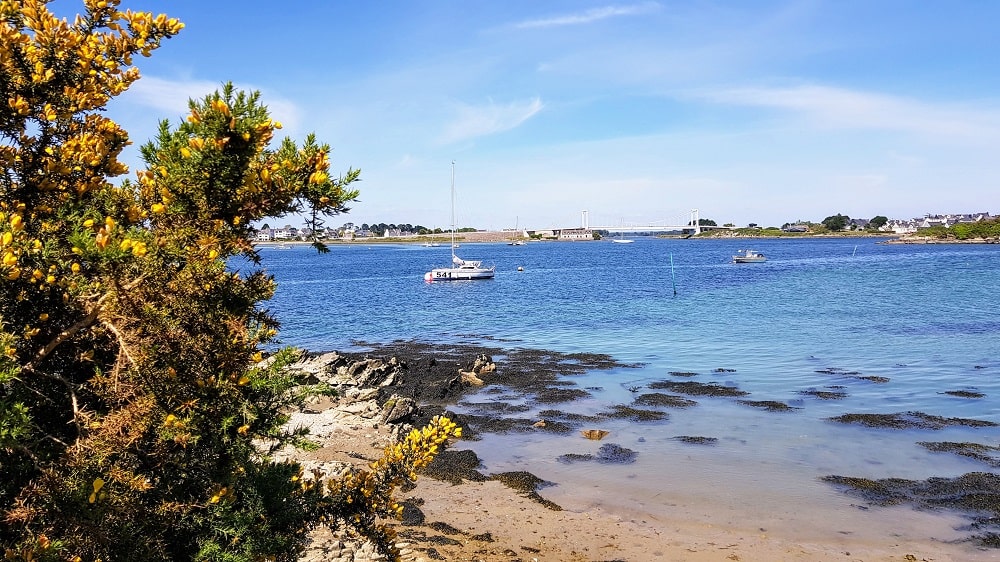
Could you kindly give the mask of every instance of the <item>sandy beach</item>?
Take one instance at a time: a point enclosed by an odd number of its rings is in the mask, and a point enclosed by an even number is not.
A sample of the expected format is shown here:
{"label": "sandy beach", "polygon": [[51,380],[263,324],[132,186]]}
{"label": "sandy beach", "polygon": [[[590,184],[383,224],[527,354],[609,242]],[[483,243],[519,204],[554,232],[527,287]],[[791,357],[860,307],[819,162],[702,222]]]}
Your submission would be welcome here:
{"label": "sandy beach", "polygon": [[[403,561],[545,561],[594,562],[663,560],[696,562],[717,561],[923,561],[946,562],[995,560],[998,552],[961,544],[903,541],[888,535],[877,541],[860,540],[847,533],[834,532],[815,540],[791,539],[769,533],[765,528],[744,528],[741,523],[717,526],[682,517],[654,519],[648,516],[613,513],[597,508],[569,511],[546,501],[543,489],[536,493],[530,483],[519,488],[516,479],[531,480],[531,475],[495,475],[481,475],[476,469],[477,460],[471,451],[454,451],[440,455],[412,489],[398,491],[397,498],[404,507],[403,521],[394,522]],[[332,375],[331,382],[341,390],[337,398],[319,400],[292,416],[292,424],[308,426],[320,449],[293,454],[307,469],[316,468],[335,474],[338,466],[366,466],[411,423],[419,427],[423,419],[442,412],[470,387],[456,383],[459,369],[453,369],[457,357],[470,351],[458,349],[455,357],[437,356],[436,362],[412,355],[401,363],[410,368],[394,369],[391,363],[366,359],[370,372],[355,368],[337,353],[310,359],[298,367],[310,372],[335,373],[330,361],[341,366],[338,372],[352,371],[354,381]],[[362,544],[320,528],[302,559],[307,562],[382,560]],[[405,423],[389,422],[377,389],[391,389],[394,395],[411,395],[419,406],[403,416]],[[402,346],[387,351],[399,353],[406,351]]]}

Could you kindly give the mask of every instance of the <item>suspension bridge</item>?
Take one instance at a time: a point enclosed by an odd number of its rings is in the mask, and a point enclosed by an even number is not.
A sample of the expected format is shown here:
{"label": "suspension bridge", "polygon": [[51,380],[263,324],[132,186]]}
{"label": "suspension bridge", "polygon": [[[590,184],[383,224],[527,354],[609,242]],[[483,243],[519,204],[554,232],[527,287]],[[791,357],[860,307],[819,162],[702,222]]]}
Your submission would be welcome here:
{"label": "suspension bridge", "polygon": [[686,221],[682,218],[676,218],[659,221],[645,221],[638,223],[627,223],[623,221],[618,224],[613,224],[605,226],[596,226],[591,224],[588,210],[581,211],[581,228],[585,230],[596,231],[621,232],[663,232],[692,231],[695,235],[707,230],[731,229],[735,227],[700,225],[699,209],[692,209],[689,213]]}

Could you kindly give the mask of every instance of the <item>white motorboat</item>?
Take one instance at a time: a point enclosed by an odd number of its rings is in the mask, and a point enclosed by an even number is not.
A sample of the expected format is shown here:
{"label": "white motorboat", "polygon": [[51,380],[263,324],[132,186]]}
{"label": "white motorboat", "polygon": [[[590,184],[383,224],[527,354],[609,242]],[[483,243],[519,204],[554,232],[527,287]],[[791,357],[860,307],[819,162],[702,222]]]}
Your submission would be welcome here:
{"label": "white motorboat", "polygon": [[746,250],[740,250],[741,253],[734,255],[732,259],[733,263],[758,263],[766,261],[766,256],[758,251],[748,249]]}
{"label": "white motorboat", "polygon": [[495,266],[483,267],[481,261],[463,260],[454,253],[458,245],[455,241],[455,169],[453,160],[452,165],[451,198],[452,202],[452,237],[451,246],[452,266],[432,269],[424,275],[424,281],[472,280],[493,279],[495,274]]}

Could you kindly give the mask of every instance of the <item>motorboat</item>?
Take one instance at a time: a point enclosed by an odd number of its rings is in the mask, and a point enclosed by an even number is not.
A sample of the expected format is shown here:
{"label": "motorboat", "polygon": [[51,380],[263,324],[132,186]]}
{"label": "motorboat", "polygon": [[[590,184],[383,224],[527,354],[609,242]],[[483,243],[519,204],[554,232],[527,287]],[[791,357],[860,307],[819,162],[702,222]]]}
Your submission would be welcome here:
{"label": "motorboat", "polygon": [[733,263],[760,263],[766,261],[766,256],[758,251],[748,249],[746,250],[740,250],[741,253],[734,255],[732,259]]}

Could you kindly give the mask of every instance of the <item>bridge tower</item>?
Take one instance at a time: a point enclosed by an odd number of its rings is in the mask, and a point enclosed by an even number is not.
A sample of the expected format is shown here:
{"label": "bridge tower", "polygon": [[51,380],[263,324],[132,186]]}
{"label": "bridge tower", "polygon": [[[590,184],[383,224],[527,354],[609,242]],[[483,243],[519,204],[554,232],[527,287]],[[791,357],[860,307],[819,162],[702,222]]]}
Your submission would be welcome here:
{"label": "bridge tower", "polygon": [[694,234],[697,235],[701,233],[699,212],[698,209],[692,209],[690,215],[690,222],[694,227]]}
{"label": "bridge tower", "polygon": [[581,211],[582,215],[581,218],[582,222],[581,226],[584,230],[589,229],[589,214],[588,210],[583,210]]}

